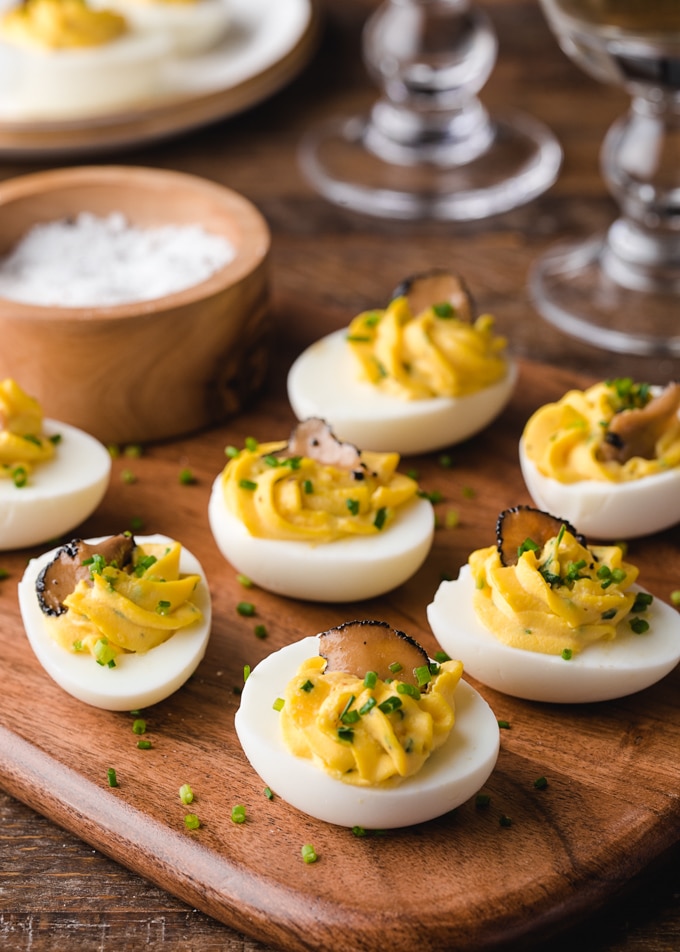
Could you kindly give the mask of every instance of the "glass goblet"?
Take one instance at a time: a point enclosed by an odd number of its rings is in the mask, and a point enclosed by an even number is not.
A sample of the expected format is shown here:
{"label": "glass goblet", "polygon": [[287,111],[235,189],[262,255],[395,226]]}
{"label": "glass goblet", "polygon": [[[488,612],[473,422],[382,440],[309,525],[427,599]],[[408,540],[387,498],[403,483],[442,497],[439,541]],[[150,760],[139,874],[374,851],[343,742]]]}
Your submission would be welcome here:
{"label": "glass goblet", "polygon": [[535,306],[544,318],[565,333],[609,351],[661,357],[680,356],[680,2],[676,0],[541,0],[547,20],[565,53],[599,81],[621,85],[631,96],[631,109],[608,130],[601,152],[601,169],[606,184],[619,205],[620,215],[604,233],[581,242],[562,245],[550,250],[532,266],[528,284]]}
{"label": "glass goblet", "polygon": [[308,132],[300,147],[300,164],[309,182],[330,201],[367,213],[388,218],[462,220],[481,219],[532,200],[555,181],[563,155],[555,137],[542,123],[520,112],[491,118],[478,96],[497,62],[497,38],[488,17],[467,0],[385,0],[367,21],[363,33],[363,55],[368,70],[382,92],[369,114],[333,118]]}

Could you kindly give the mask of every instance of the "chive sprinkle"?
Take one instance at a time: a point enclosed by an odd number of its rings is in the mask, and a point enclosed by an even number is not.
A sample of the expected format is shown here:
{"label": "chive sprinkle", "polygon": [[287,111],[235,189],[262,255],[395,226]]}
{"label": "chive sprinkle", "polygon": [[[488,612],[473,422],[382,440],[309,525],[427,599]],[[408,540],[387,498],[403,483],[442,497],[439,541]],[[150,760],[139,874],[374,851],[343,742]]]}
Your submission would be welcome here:
{"label": "chive sprinkle", "polygon": [[571,660],[573,656],[573,652],[571,648],[564,648],[561,653],[562,659],[567,660]]}
{"label": "chive sprinkle", "polygon": [[272,706],[274,710],[279,711],[283,709],[285,702],[283,698],[277,697],[274,702]]}
{"label": "chive sprinkle", "polygon": [[196,814],[186,814],[184,818],[185,827],[190,830],[198,829],[200,826],[200,820]]}
{"label": "chive sprinkle", "polygon": [[304,844],[301,848],[301,855],[303,860],[306,864],[310,864],[316,862],[318,858],[317,854],[313,845],[311,844]]}
{"label": "chive sprinkle", "polygon": [[118,783],[116,771],[114,768],[108,768],[107,775],[108,783],[110,787],[117,787]]}
{"label": "chive sprinkle", "polygon": [[145,733],[147,728],[146,721],[142,718],[138,718],[133,721],[132,728],[133,733],[140,735]]}
{"label": "chive sprinkle", "polygon": [[263,624],[256,624],[254,627],[254,633],[257,638],[262,639],[266,638],[268,634],[267,627]]}
{"label": "chive sprinkle", "polygon": [[246,819],[246,809],[244,805],[238,804],[233,807],[231,811],[231,818],[234,823],[239,824],[243,824]]}
{"label": "chive sprinkle", "polygon": [[180,485],[190,485],[195,484],[197,480],[191,469],[187,468],[183,468],[180,472],[178,477]]}
{"label": "chive sprinkle", "polygon": [[193,791],[191,787],[188,783],[184,783],[179,789],[179,796],[181,801],[186,805],[192,803],[194,799],[194,795]]}
{"label": "chive sprinkle", "polygon": [[270,800],[273,800],[274,796],[273,792],[269,786],[266,786],[263,791],[265,797]]}
{"label": "chive sprinkle", "polygon": [[502,720],[500,719],[497,721],[499,729],[510,729],[510,722],[506,720]]}
{"label": "chive sprinkle", "polygon": [[245,479],[240,479],[238,484],[241,489],[248,491],[253,491],[257,489],[257,483],[251,480]]}
{"label": "chive sprinkle", "polygon": [[349,511],[352,515],[357,515],[359,512],[360,504],[358,500],[349,498],[346,501],[346,506]]}
{"label": "chive sprinkle", "polygon": [[252,588],[253,584],[252,580],[247,576],[243,574],[238,574],[236,577],[239,584],[246,588]]}
{"label": "chive sprinkle", "polygon": [[242,616],[247,617],[251,617],[256,614],[256,609],[254,604],[250,602],[242,601],[237,604],[236,609],[237,613]]}
{"label": "chive sprinkle", "polygon": [[367,671],[365,675],[363,683],[365,687],[370,689],[374,688],[378,680],[376,672],[372,671]]}
{"label": "chive sprinkle", "polygon": [[544,789],[548,786],[548,782],[545,776],[541,776],[534,780],[533,786],[537,789]]}
{"label": "chive sprinkle", "polygon": [[152,742],[149,740],[140,739],[137,743],[137,749],[147,750],[152,748]]}

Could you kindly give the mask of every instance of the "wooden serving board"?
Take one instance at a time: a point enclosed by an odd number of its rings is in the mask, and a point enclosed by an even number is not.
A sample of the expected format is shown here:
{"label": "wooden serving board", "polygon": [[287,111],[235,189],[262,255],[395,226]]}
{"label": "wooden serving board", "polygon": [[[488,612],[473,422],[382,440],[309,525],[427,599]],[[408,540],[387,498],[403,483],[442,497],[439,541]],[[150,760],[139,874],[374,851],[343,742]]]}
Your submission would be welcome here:
{"label": "wooden serving board", "polygon": [[[214,626],[207,654],[195,677],[169,700],[145,711],[152,750],[138,750],[130,716],[91,709],[66,695],[43,673],[23,633],[15,589],[30,551],[0,554],[0,566],[11,574],[0,583],[0,786],[95,847],[200,909],[251,936],[287,950],[346,948],[361,950],[483,950],[543,936],[591,912],[680,840],[680,669],[649,690],[620,701],[584,706],[560,706],[523,702],[475,685],[509,728],[502,731],[498,766],[484,789],[491,797],[486,809],[470,801],[451,814],[418,827],[363,837],[304,817],[275,796],[271,802],[241,752],[232,724],[244,667],[284,644],[358,616],[385,619],[435,649],[425,612],[442,574],[455,575],[471,549],[491,543],[499,510],[529,500],[517,465],[517,440],[529,412],[581,381],[560,370],[525,363],[512,405],[489,430],[451,451],[452,466],[444,468],[437,454],[404,462],[404,468],[418,467],[423,489],[442,492],[439,515],[457,509],[461,524],[437,530],[433,552],[415,578],[388,596],[362,605],[304,604],[241,586],[212,541],[206,514],[211,483],[224,464],[224,446],[252,435],[264,440],[285,438],[293,422],[280,379],[250,413],[217,430],[148,449],[141,458],[115,460],[111,487],[99,511],[79,531],[84,537],[116,532],[141,517],[144,532],[162,532],[177,538],[199,558],[208,574],[213,598]],[[678,529],[630,544],[629,557],[641,566],[641,583],[664,600],[679,583]],[[177,788],[185,781],[193,786],[200,830],[186,831]],[[245,599],[256,604],[257,618],[241,618],[235,605]],[[246,805],[247,822],[236,826],[229,817],[236,803]],[[320,859],[305,866],[299,848],[312,842]],[[180,485],[179,472],[188,466],[197,477],[196,485]],[[120,786],[108,787],[107,768],[116,768]],[[130,485],[121,478],[122,469],[132,469],[138,480]],[[268,638],[256,639],[253,624],[266,624]],[[544,790],[533,785],[543,775],[549,782]]]}

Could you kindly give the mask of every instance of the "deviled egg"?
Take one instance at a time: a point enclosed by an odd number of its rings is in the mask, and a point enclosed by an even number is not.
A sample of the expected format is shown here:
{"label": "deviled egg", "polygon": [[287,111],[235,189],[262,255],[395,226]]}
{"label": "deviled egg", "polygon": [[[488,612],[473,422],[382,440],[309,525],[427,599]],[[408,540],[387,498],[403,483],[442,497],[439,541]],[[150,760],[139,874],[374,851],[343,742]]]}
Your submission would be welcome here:
{"label": "deviled egg", "polygon": [[672,383],[663,389],[635,382],[630,378],[619,378],[598,383],[583,391],[571,390],[558,401],[539,408],[527,422],[520,441],[519,456],[525,482],[535,504],[541,508],[560,513],[589,536],[607,539],[623,539],[651,534],[680,523],[680,384]]}
{"label": "deviled egg", "polygon": [[174,53],[182,55],[196,55],[217,45],[227,32],[231,17],[231,0],[93,0],[96,6],[106,6],[120,13],[136,30],[166,36]]}
{"label": "deviled egg", "polygon": [[471,676],[495,690],[529,700],[563,703],[593,702],[626,696],[651,686],[672,671],[680,659],[680,618],[677,611],[635,584],[639,569],[624,560],[620,546],[592,546],[566,521],[530,507],[517,507],[501,512],[497,527],[497,544],[473,552],[455,580],[441,583],[427,611],[430,627],[445,651],[460,658]]}
{"label": "deviled egg", "polygon": [[165,36],[136,30],[119,14],[109,9],[93,9],[86,0],[25,0],[7,9],[0,21],[0,114],[4,119],[61,120],[96,115],[140,104],[161,92],[163,84],[163,69],[171,53],[170,44]]}
{"label": "deviled egg", "polygon": [[493,712],[477,692],[461,678],[461,662],[432,663],[418,642],[381,621],[354,621],[290,645],[268,656],[254,668],[245,682],[235,723],[241,746],[254,769],[275,794],[308,815],[339,826],[387,829],[421,823],[449,812],[475,794],[493,771],[499,751],[499,727]]}
{"label": "deviled egg", "polygon": [[356,316],[348,328],[334,332],[311,345],[292,363],[287,382],[289,402],[299,420],[316,415],[328,420],[340,438],[381,451],[396,451],[403,455],[425,453],[461,442],[489,425],[510,399],[517,377],[517,367],[507,355],[505,340],[493,334],[494,319],[488,314],[475,318],[470,295],[458,277],[442,270],[412,278],[399,288],[387,308],[368,311]]}
{"label": "deviled egg", "polygon": [[430,501],[419,495],[416,481],[398,472],[399,454],[358,450],[354,445],[338,441],[326,423],[318,419],[309,419],[296,427],[288,441],[259,444],[252,438],[243,449],[227,448],[231,458],[214,483],[209,504],[209,521],[217,545],[228,562],[264,589],[292,597],[320,601],[352,601],[377,596],[402,584],[420,568],[433,544],[434,516]]}
{"label": "deviled egg", "polygon": [[39,402],[24,392],[15,380],[9,378],[0,382],[0,550],[18,549],[44,543],[72,530],[89,516],[101,502],[109,483],[111,460],[108,450],[93,437],[79,429],[59,421],[44,418]]}
{"label": "deviled egg", "polygon": [[71,695],[93,706],[114,711],[128,711],[156,704],[180,688],[193,673],[204,655],[210,632],[211,602],[205,574],[197,559],[177,542],[160,534],[133,539],[128,533],[89,540],[75,540],[30,561],[19,585],[19,603],[25,631],[38,660],[52,679]]}

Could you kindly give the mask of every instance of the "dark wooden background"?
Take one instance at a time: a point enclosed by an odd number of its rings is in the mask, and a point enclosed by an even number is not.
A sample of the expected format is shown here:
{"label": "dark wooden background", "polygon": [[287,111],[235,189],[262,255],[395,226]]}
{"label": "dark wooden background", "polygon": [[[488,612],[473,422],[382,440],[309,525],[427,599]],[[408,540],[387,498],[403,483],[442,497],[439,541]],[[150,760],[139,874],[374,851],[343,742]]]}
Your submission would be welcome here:
{"label": "dark wooden background", "polygon": [[[491,220],[461,225],[380,221],[335,208],[318,197],[303,181],[296,162],[297,143],[307,126],[331,113],[366,108],[375,97],[359,56],[360,29],[372,5],[354,0],[326,0],[326,19],[319,50],[303,73],[282,92],[245,114],[169,142],[96,159],[183,170],[226,184],[252,200],[265,215],[273,234],[272,265],[273,311],[278,330],[292,353],[325,331],[345,325],[356,311],[378,304],[405,275],[436,265],[451,265],[465,275],[481,307],[494,313],[518,356],[600,376],[622,373],[660,382],[680,377],[679,361],[616,357],[583,345],[557,333],[533,311],[524,283],[531,261],[556,240],[605,228],[615,210],[599,176],[599,148],[606,128],[628,105],[622,91],[600,87],[575,68],[559,51],[534,0],[486,0],[481,5],[491,14],[499,35],[500,57],[482,98],[490,108],[512,105],[545,120],[565,147],[565,162],[557,185],[532,204]],[[264,952],[266,948],[187,906],[107,858],[0,791],[0,948],[25,952],[155,949],[165,946],[197,951]],[[628,901],[593,913],[593,918],[545,947],[553,952],[676,952],[680,947],[680,881],[676,857],[634,885]],[[55,166],[52,161],[0,161],[0,179]]]}

